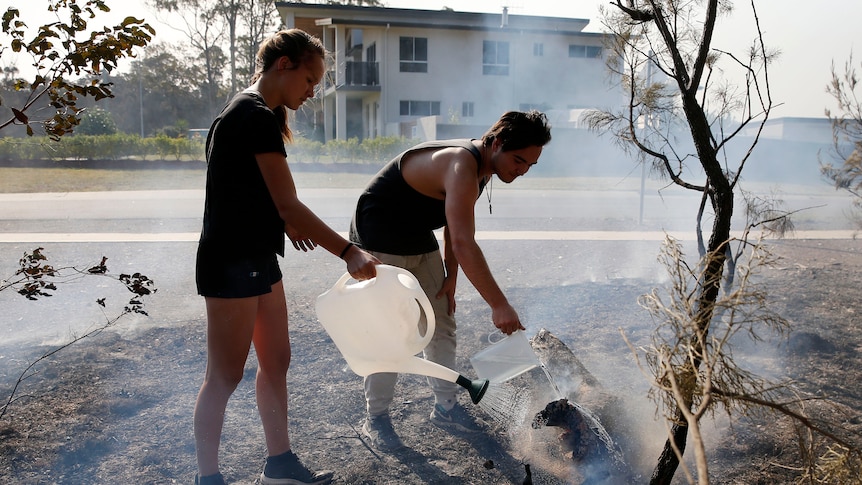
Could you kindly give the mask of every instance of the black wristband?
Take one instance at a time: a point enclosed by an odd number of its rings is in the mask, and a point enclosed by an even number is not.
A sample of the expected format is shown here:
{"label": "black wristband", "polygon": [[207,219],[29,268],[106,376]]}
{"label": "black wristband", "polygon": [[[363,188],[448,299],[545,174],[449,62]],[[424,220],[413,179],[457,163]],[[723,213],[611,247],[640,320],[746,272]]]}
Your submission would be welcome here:
{"label": "black wristband", "polygon": [[356,246],[351,242],[349,242],[346,247],[342,250],[339,256],[340,259],[344,259],[344,257],[347,253],[350,248]]}

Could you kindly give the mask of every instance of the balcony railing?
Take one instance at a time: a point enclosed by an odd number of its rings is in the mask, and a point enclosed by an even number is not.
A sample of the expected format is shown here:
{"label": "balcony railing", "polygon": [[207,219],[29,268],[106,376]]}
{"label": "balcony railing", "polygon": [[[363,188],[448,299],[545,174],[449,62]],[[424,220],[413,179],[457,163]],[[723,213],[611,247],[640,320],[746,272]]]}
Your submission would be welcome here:
{"label": "balcony railing", "polygon": [[345,63],[345,80],[344,85],[349,86],[379,86],[379,68],[377,62],[361,62],[349,61]]}

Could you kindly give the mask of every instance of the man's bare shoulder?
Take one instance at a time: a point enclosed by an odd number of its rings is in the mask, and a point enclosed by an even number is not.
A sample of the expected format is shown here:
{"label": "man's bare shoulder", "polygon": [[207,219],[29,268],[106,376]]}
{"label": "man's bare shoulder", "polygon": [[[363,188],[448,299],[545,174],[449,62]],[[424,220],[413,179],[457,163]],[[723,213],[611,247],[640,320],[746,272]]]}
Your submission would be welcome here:
{"label": "man's bare shoulder", "polygon": [[402,174],[408,184],[421,193],[438,198],[444,198],[446,193],[470,191],[473,186],[478,192],[478,164],[475,157],[469,151],[459,147],[443,147],[443,148],[419,151],[402,160]]}

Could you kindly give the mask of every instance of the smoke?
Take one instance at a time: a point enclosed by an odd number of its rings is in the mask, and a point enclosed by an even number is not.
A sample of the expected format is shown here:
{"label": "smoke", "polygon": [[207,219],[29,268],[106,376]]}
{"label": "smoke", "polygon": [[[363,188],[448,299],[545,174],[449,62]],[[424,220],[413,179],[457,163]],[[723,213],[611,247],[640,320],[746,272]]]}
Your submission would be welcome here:
{"label": "smoke", "polygon": [[55,279],[57,289],[50,291],[51,295],[31,301],[16,293],[13,287],[0,293],[0,298],[4,311],[0,319],[0,345],[8,348],[34,345],[41,346],[59,346],[93,329],[104,325],[121,314],[133,296],[116,278],[120,274],[142,273],[154,281],[156,292],[142,299],[144,309],[149,315],[131,313],[124,316],[110,328],[112,332],[131,337],[142,330],[156,326],[166,326],[203,319],[204,301],[194,292],[194,245],[186,243],[170,243],[162,242],[117,244],[109,242],[55,243],[36,242],[12,245],[6,254],[13,256],[4,260],[0,269],[3,279],[11,280],[17,269],[17,258],[38,247],[44,246],[45,263],[57,268],[72,266],[82,271],[98,263],[106,255],[107,277],[92,275],[76,275],[71,271],[64,272],[74,277]]}
{"label": "smoke", "polygon": [[[532,466],[534,483],[542,483],[542,476],[554,483],[641,483],[650,475],[667,437],[666,419],[657,414],[655,404],[647,398],[647,386],[645,378],[636,372],[629,372],[633,365],[623,366],[611,358],[607,365],[599,365],[594,359],[587,363],[576,356],[575,352],[549,331],[542,329],[531,340],[534,351],[544,364],[503,383],[495,383],[479,404],[506,433],[514,457]],[[708,452],[713,453],[716,447],[730,430],[726,416],[717,416],[701,423]],[[686,464],[692,466],[691,457],[687,455]]]}

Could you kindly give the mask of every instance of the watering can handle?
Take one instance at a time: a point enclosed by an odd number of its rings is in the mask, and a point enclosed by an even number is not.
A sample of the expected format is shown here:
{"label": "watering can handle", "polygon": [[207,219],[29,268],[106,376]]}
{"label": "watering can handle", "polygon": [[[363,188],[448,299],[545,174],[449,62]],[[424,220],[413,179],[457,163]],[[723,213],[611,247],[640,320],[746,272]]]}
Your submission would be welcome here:
{"label": "watering can handle", "polygon": [[436,329],[436,320],[434,311],[429,300],[424,292],[420,287],[418,291],[419,296],[417,300],[420,304],[425,314],[427,323],[425,335],[421,338],[420,343],[421,348],[423,349],[429,344],[435,333]]}
{"label": "watering can handle", "polygon": [[348,280],[352,279],[352,277],[349,272],[345,272],[333,286],[333,289],[338,289],[336,290],[343,291],[345,288],[346,284]]}
{"label": "watering can handle", "polygon": [[[407,290],[412,290],[413,296],[420,305],[425,315],[426,325],[426,331],[424,336],[418,334],[418,326],[416,335],[419,337],[415,344],[415,348],[424,349],[430,342],[434,335],[436,327],[436,323],[434,311],[428,298],[415,276],[409,271],[403,268],[396,266],[383,264],[377,265],[378,277],[385,275],[391,276],[398,280]],[[402,280],[398,279],[398,275],[403,275],[415,284],[415,287],[410,287],[404,284]]]}

